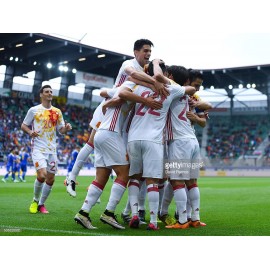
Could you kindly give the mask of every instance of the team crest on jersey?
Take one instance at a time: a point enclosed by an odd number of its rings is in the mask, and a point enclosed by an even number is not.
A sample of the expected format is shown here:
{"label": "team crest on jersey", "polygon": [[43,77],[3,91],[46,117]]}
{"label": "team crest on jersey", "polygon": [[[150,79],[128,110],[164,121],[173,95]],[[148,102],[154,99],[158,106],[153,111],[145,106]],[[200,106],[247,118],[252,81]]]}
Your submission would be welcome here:
{"label": "team crest on jersey", "polygon": [[37,161],[35,164],[35,167],[39,167],[39,163]]}
{"label": "team crest on jersey", "polygon": [[55,126],[56,126],[58,118],[59,118],[59,116],[58,112],[53,110],[49,110],[49,117],[54,127]]}

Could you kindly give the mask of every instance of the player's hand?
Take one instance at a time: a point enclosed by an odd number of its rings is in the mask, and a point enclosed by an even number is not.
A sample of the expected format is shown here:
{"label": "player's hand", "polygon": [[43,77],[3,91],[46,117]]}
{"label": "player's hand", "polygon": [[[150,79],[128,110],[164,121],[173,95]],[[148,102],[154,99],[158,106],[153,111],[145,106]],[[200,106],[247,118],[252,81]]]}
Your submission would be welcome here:
{"label": "player's hand", "polygon": [[156,91],[159,95],[164,96],[166,97],[170,95],[169,91],[163,83],[156,81],[154,85],[155,93]]}
{"label": "player's hand", "polygon": [[104,116],[106,114],[107,108],[105,104],[102,106],[102,112]]}
{"label": "player's hand", "polygon": [[193,122],[196,122],[197,118],[197,117],[193,112],[187,111],[186,114],[187,118]]}
{"label": "player's hand", "polygon": [[69,122],[68,124],[65,120],[65,127],[66,131],[68,131],[72,129],[72,126]]}
{"label": "player's hand", "polygon": [[159,101],[155,100],[153,96],[145,98],[146,100],[145,105],[150,108],[153,109],[158,110],[162,108],[162,106],[163,106],[161,101]]}
{"label": "player's hand", "polygon": [[34,138],[39,136],[38,132],[39,134],[39,131],[34,131],[32,130],[30,134],[29,134],[31,138]]}

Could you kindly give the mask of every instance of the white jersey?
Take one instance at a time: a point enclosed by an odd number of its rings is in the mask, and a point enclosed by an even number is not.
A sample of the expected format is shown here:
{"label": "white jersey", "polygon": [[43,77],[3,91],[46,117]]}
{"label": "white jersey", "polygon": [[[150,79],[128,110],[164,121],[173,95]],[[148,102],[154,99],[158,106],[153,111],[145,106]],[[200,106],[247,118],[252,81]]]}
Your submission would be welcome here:
{"label": "white jersey", "polygon": [[42,104],[29,108],[23,123],[28,126],[32,125],[32,130],[38,132],[39,136],[32,139],[33,150],[37,150],[42,153],[51,154],[56,154],[56,129],[58,130],[65,126],[65,125],[61,110],[55,107],[51,106],[50,109],[45,108]]}
{"label": "white jersey", "polygon": [[120,69],[114,85],[114,87],[118,87],[122,85],[127,79],[129,75],[125,72],[125,69],[128,67],[132,67],[137,71],[144,71],[142,67],[140,65],[135,58],[133,59],[124,61]]}
{"label": "white jersey", "polygon": [[[127,117],[129,112],[133,105],[127,102],[125,102],[120,105],[116,107],[110,107],[108,108],[101,124],[99,128],[101,130],[107,130],[119,133],[121,135],[122,135],[122,131],[123,125]],[[127,81],[121,86],[130,88],[130,84],[134,85],[134,83],[129,81]],[[117,90],[113,97],[114,98],[118,97],[119,92],[120,88],[117,88]]]}
{"label": "white jersey", "polygon": [[191,121],[187,118],[186,113],[189,109],[188,99],[188,95],[184,95],[184,96],[178,99],[175,99],[171,104],[170,109],[168,115],[167,126],[166,124],[168,135],[168,140],[172,140],[186,138],[196,138],[193,127],[192,126]]}
{"label": "white jersey", "polygon": [[104,116],[103,112],[102,111],[102,107],[105,102],[106,101],[111,98],[112,98],[115,93],[117,89],[116,88],[112,88],[107,90],[107,93],[109,97],[102,100],[102,101],[99,105],[94,112],[91,122],[89,124],[93,129],[97,130],[101,123]]}
{"label": "white jersey", "polygon": [[[149,108],[142,104],[136,104],[134,116],[132,120],[128,136],[128,142],[139,140],[145,140],[154,142],[159,143],[163,143],[163,130],[166,123],[167,113],[169,109],[171,103],[174,99],[179,98],[185,94],[185,89],[171,80],[171,85],[166,85],[169,90],[170,94],[167,98],[158,96],[155,100],[160,100],[164,106],[159,110],[154,110]],[[134,93],[140,96],[145,97],[151,96],[155,94],[152,90],[146,87],[142,86],[134,85]]]}

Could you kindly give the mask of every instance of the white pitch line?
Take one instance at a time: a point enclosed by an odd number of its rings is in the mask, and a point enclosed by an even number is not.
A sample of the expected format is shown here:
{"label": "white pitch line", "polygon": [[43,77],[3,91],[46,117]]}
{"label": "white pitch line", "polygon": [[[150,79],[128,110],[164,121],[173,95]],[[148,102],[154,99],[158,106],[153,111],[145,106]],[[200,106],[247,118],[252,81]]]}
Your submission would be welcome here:
{"label": "white pitch line", "polygon": [[[119,236],[121,235],[111,234],[97,233],[93,232],[97,229],[94,229],[88,232],[75,231],[57,230],[48,229],[40,228],[22,227],[18,227],[6,225],[0,225],[0,228],[25,230],[34,231],[41,231],[57,233],[75,234],[81,235],[98,236]],[[19,232],[15,232],[13,233],[17,233]]]}

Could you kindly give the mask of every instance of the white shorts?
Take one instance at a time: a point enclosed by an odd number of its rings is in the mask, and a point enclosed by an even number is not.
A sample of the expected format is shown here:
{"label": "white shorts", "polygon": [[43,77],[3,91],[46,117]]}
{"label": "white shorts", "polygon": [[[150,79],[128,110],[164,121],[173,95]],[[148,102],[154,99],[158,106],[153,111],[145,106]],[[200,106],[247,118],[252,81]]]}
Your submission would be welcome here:
{"label": "white shorts", "polygon": [[34,166],[36,170],[37,171],[42,168],[47,168],[47,172],[49,172],[53,174],[56,174],[58,169],[58,162],[57,155],[55,154],[46,154],[34,149],[32,153],[32,158]]}
{"label": "white shorts", "polygon": [[106,130],[98,130],[94,138],[94,143],[95,163],[95,167],[106,167],[110,168],[115,165],[127,165],[129,164],[127,152],[123,139],[118,133]]}
{"label": "white shorts", "polygon": [[168,175],[171,180],[184,180],[197,179],[199,176],[199,171],[203,164],[200,155],[200,150],[198,142],[196,138],[184,138],[182,139],[173,140],[169,142],[168,153],[168,161],[165,162],[165,171],[167,171]]}
{"label": "white shorts", "polygon": [[130,166],[129,177],[135,174],[144,173],[141,175],[145,178],[163,179],[163,173],[164,149],[164,145],[157,143],[149,141],[143,141],[140,140],[128,142],[128,153],[130,161]]}

